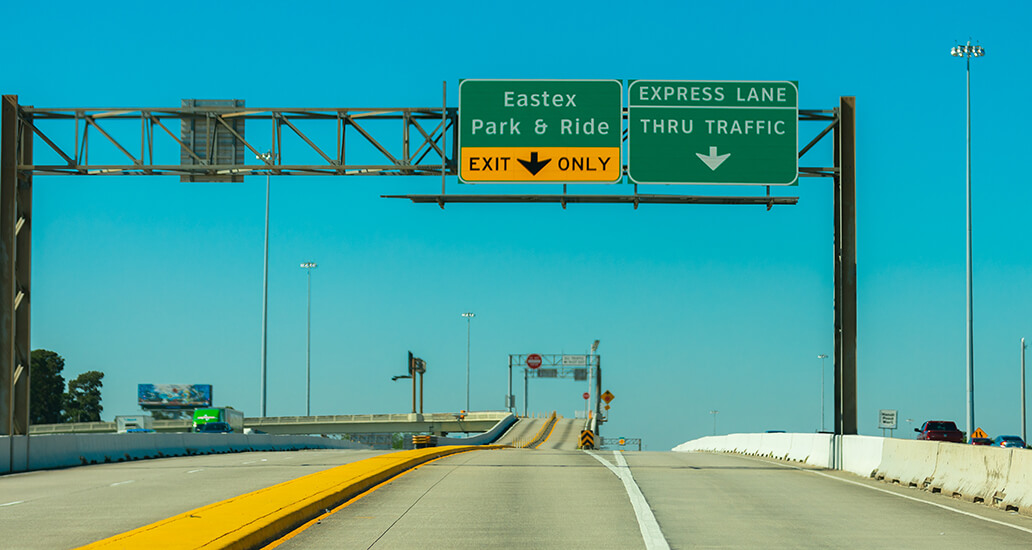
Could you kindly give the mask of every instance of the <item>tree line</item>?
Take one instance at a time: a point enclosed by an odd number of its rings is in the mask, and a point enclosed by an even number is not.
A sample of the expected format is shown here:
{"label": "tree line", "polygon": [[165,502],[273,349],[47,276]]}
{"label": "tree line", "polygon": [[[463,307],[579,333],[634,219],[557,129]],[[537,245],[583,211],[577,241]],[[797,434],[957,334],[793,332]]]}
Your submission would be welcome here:
{"label": "tree line", "polygon": [[84,372],[66,384],[62,374],[65,364],[65,359],[53,351],[38,349],[31,352],[30,391],[30,424],[48,424],[70,422],[84,422],[99,421],[102,410],[101,395],[103,372],[93,370]]}

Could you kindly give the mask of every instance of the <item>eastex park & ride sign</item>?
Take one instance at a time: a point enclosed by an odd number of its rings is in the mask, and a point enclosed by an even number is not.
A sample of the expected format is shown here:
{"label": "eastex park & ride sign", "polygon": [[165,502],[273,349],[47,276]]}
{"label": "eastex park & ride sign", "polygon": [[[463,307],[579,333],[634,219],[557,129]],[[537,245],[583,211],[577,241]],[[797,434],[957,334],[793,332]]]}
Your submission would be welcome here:
{"label": "eastex park & ride sign", "polygon": [[637,80],[630,82],[628,96],[628,175],[631,182],[643,184],[791,185],[797,182],[798,174],[798,86],[792,81],[672,81]]}
{"label": "eastex park & ride sign", "polygon": [[460,180],[469,183],[534,183],[549,182],[614,183],[622,180],[621,134],[622,130],[623,84],[621,80],[505,80],[465,79],[459,84],[459,120]]}

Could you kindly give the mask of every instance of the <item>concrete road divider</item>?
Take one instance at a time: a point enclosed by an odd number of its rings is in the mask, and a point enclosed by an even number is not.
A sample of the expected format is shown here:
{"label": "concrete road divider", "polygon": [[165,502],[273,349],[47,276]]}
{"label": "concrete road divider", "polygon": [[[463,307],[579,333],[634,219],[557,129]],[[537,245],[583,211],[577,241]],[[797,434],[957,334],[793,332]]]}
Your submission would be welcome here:
{"label": "concrete road divider", "polygon": [[731,434],[724,436],[708,436],[679,445],[672,450],[682,452],[703,451],[729,452],[749,455],[770,457],[801,462],[820,467],[830,467],[832,438],[831,434],[766,433],[762,434]]}
{"label": "concrete road divider", "polygon": [[1011,465],[1013,449],[1008,449],[948,443],[940,443],[937,462],[931,485],[932,490],[940,490],[945,494],[969,501],[993,504],[997,496],[1004,494]]}
{"label": "concrete road divider", "polygon": [[383,482],[410,469],[440,457],[472,450],[503,448],[499,446],[450,446],[411,450],[382,455],[319,472],[187,512],[83,547],[87,549],[140,549],[163,548],[224,549],[255,548],[268,543]]}
{"label": "concrete road divider", "polygon": [[[881,437],[856,435],[842,437],[842,462],[841,469],[866,478],[874,477],[882,462],[883,452],[883,446],[886,439]],[[828,465],[833,464],[829,459]]]}
{"label": "concrete road divider", "polygon": [[1002,499],[994,504],[1005,509],[1016,511],[1025,515],[1032,515],[1032,450],[1024,449],[1015,449],[1010,451],[1011,457],[1011,462]]}
{"label": "concrete road divider", "polygon": [[134,433],[130,434],[64,434],[17,436],[0,436],[0,474],[134,460],[178,456],[234,452],[338,448],[364,449],[369,447],[353,442],[320,437],[293,435],[192,433]]}
{"label": "concrete road divider", "polygon": [[882,453],[882,460],[875,475],[876,479],[911,487],[926,488],[930,487],[933,482],[940,445],[959,445],[955,443],[944,443],[929,441],[922,441],[891,439],[884,439]]}
{"label": "concrete road divider", "polygon": [[[841,437],[841,462],[838,468],[865,477],[870,477],[890,483],[936,492],[974,502],[981,502],[1032,517],[1032,450],[974,446],[948,442],[923,441],[852,435]],[[706,451],[729,452],[801,461],[815,466],[834,467],[835,451],[831,434],[772,434],[732,434],[725,436],[708,436],[679,445],[672,450],[683,452]]]}

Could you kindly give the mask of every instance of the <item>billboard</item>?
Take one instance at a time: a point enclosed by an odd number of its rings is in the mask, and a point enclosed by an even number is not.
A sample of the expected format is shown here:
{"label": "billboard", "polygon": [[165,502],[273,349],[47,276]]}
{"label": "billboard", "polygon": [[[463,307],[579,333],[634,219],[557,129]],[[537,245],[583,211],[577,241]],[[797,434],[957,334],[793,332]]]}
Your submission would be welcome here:
{"label": "billboard", "polygon": [[208,384],[138,384],[138,403],[141,408],[148,409],[189,409],[212,407],[212,385]]}

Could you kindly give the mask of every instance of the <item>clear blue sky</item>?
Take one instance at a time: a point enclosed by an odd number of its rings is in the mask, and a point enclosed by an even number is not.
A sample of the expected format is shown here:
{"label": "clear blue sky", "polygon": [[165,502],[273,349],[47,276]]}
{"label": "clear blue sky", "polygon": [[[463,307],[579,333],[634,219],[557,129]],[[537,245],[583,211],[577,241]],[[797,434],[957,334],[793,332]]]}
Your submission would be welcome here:
{"label": "clear blue sky", "polygon": [[[976,423],[991,434],[1019,432],[1019,338],[1032,338],[1032,257],[1028,245],[1032,179],[1023,167],[1029,142],[1027,23],[1032,11],[1025,2],[871,2],[852,8],[833,2],[753,2],[297,3],[286,12],[281,3],[60,3],[9,5],[0,45],[9,57],[0,77],[0,90],[38,107],[176,107],[181,98],[242,98],[255,107],[438,107],[444,80],[454,107],[459,78],[798,80],[801,109],[833,108],[841,95],[857,96],[858,379],[860,432],[877,435],[877,409],[898,409],[902,419],[965,419],[964,62],[948,55],[956,40],[978,39],[988,54],[973,62]],[[402,373],[408,349],[427,360],[426,405],[429,411],[458,411],[465,404],[466,310],[477,313],[472,325],[472,409],[502,409],[508,353],[581,353],[600,338],[605,387],[617,395],[604,436],[643,437],[647,448],[658,451],[712,432],[714,409],[719,433],[780,429],[812,433],[819,424],[821,353],[833,354],[831,181],[813,178],[774,193],[800,197],[798,206],[774,208],[717,206],[449,205],[446,209],[378,198],[382,194],[439,192],[439,178],[273,178],[269,294],[269,415],[304,413],[305,277],[300,261],[318,261],[312,280],[312,409],[315,414],[406,412],[409,387],[389,376]],[[256,415],[259,402],[264,177],[250,177],[243,185],[181,184],[174,178],[36,177],[34,186],[32,344],[66,357],[66,379],[91,368],[104,371],[104,419],[135,412],[137,383],[213,383],[215,401]],[[534,381],[529,409],[571,415],[583,405],[581,385],[570,381]],[[642,193],[753,194],[763,189],[655,186]],[[803,166],[829,166],[832,148],[828,139],[803,159]],[[494,192],[557,192],[557,187],[498,186]],[[571,192],[631,192],[625,186],[587,186]],[[831,428],[831,360],[827,361],[827,427]],[[810,122],[799,127],[803,143],[823,127]],[[448,192],[467,191],[450,177]]]}

